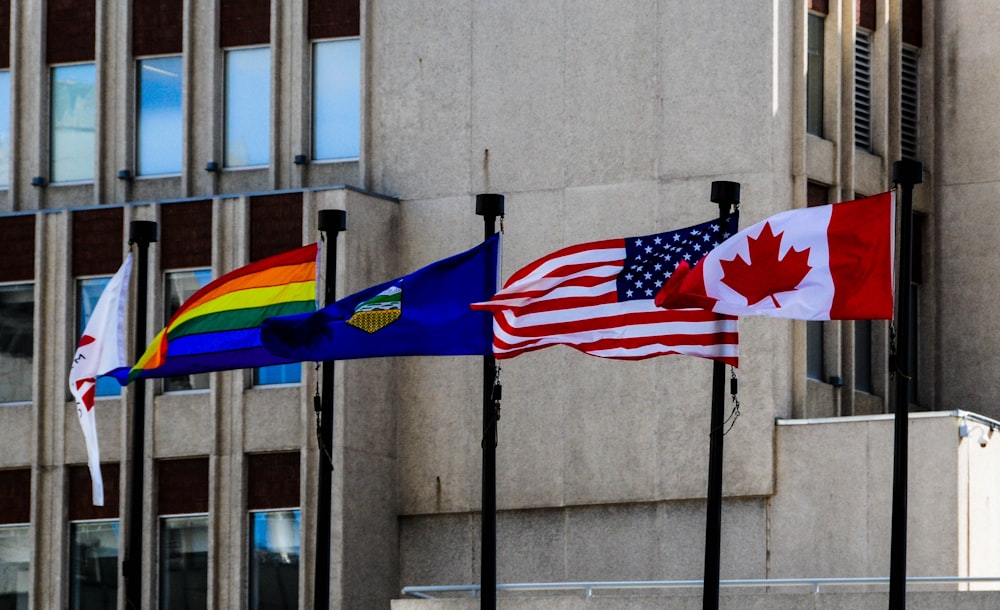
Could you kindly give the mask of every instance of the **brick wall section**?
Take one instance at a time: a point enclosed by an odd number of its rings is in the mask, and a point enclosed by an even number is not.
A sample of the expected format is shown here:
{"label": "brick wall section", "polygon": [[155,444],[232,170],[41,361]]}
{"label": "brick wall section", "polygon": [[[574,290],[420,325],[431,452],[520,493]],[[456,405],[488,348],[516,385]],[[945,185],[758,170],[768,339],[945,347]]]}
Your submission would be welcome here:
{"label": "brick wall section", "polygon": [[116,207],[72,212],[72,276],[77,277],[91,275],[109,275],[115,273],[123,261],[123,227],[124,217],[123,208]]}
{"label": "brick wall section", "polygon": [[135,56],[178,54],[183,51],[183,0],[132,0],[132,51]]}
{"label": "brick wall section", "polygon": [[281,453],[253,454],[247,456],[247,510],[261,510],[299,507],[301,503],[300,498],[300,454],[296,452]]}
{"label": "brick wall section", "polygon": [[35,243],[35,215],[24,215],[0,218],[0,282],[28,281],[34,279]]}
{"label": "brick wall section", "polygon": [[308,38],[315,39],[358,36],[360,31],[360,0],[309,0],[308,11]]}
{"label": "brick wall section", "polygon": [[96,9],[95,0],[48,0],[46,8],[46,63],[51,64],[94,61],[96,54]]}
{"label": "brick wall section", "polygon": [[177,269],[212,266],[212,204],[210,200],[175,203],[162,205],[160,209],[160,241],[161,267],[165,269]]}
{"label": "brick wall section", "polygon": [[220,9],[220,44],[223,48],[243,46],[269,44],[270,40],[270,0],[221,0]]}

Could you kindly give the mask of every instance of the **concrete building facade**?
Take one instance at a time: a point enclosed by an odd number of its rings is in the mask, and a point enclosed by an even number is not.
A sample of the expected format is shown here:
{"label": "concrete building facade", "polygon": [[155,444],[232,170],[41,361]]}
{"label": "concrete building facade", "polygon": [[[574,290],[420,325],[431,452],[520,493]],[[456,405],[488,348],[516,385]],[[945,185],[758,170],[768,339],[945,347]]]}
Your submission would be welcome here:
{"label": "concrete building facade", "polygon": [[[127,251],[129,220],[156,220],[161,238],[151,247],[148,337],[163,327],[172,301],[192,285],[275,252],[318,240],[317,211],[346,209],[349,229],[337,239],[337,294],[343,296],[473,246],[483,233],[473,202],[478,192],[506,195],[502,276],[563,245],[681,228],[712,218],[711,181],[739,181],[744,227],[780,211],[889,191],[893,161],[908,157],[924,163],[924,180],[915,190],[914,376],[909,394],[915,416],[910,439],[911,575],[1000,575],[1000,560],[989,543],[997,508],[989,473],[1000,444],[989,444],[1000,411],[991,398],[997,249],[990,205],[1000,194],[1000,165],[996,161],[1000,7],[992,0],[880,0],[536,2],[212,1],[8,1],[6,82],[6,183],[0,198],[0,461],[2,596],[30,608],[81,607],[81,595],[102,595],[102,607],[125,607],[120,577],[94,580],[94,566],[115,567],[121,551],[134,388],[98,398],[97,416],[111,503],[101,510],[88,506],[86,454],[66,380],[85,310],[87,282],[112,275]],[[143,581],[146,606],[170,607],[182,564],[201,574],[191,593],[211,608],[263,607],[260,596],[282,589],[281,603],[311,609],[317,545],[330,547],[332,607],[387,607],[405,585],[478,583],[482,415],[480,358],[413,358],[337,362],[331,541],[316,541],[316,478],[323,463],[312,409],[319,374],[311,362],[281,372],[235,371],[146,385]],[[497,451],[499,582],[699,579],[702,575],[711,364],[682,355],[623,363],[552,347],[502,362],[503,397]],[[892,326],[889,322],[804,322],[746,317],[740,321],[739,414],[725,441],[722,578],[765,578],[888,575]],[[85,539],[101,542],[103,565],[77,553]],[[294,537],[281,547],[254,528],[260,523]]]}

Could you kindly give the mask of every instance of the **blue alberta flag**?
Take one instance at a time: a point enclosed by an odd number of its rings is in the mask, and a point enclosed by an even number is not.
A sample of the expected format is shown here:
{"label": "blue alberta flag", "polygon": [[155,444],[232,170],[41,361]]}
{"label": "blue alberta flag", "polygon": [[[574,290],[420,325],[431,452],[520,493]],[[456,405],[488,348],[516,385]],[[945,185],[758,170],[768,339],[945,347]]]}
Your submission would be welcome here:
{"label": "blue alberta flag", "polygon": [[469,304],[491,299],[497,290],[499,234],[494,236],[467,251],[433,263],[408,275],[365,289],[312,313],[273,317],[264,321],[261,330],[261,341],[268,350],[278,356],[299,361],[337,360],[392,356],[429,355],[492,355],[493,317],[490,312],[472,310]]}

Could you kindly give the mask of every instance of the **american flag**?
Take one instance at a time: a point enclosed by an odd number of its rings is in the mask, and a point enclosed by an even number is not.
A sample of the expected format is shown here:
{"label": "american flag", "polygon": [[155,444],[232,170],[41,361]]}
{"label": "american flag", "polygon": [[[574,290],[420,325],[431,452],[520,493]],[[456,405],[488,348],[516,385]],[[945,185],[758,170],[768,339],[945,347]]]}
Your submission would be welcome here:
{"label": "american flag", "polygon": [[599,241],[566,247],[543,257],[516,271],[491,301],[471,305],[475,308],[494,312],[494,354],[499,360],[554,345],[566,345],[596,357],[634,360],[669,354],[683,354],[712,359],[736,366],[738,361],[737,319],[698,309],[669,310],[657,308],[652,300],[680,261],[687,261],[693,265],[718,244],[736,232],[738,221],[737,213],[728,217],[673,231],[644,236]]}

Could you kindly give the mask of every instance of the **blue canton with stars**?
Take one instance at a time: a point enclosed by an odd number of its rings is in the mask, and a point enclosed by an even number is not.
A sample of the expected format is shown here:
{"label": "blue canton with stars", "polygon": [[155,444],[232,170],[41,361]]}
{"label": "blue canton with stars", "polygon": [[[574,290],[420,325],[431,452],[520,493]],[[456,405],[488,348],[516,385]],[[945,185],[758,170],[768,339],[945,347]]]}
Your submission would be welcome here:
{"label": "blue canton with stars", "polygon": [[677,230],[645,236],[625,238],[626,252],[622,270],[617,279],[618,302],[642,299],[653,299],[681,261],[687,261],[692,267],[717,245],[735,233],[738,227],[738,212],[724,218]]}

